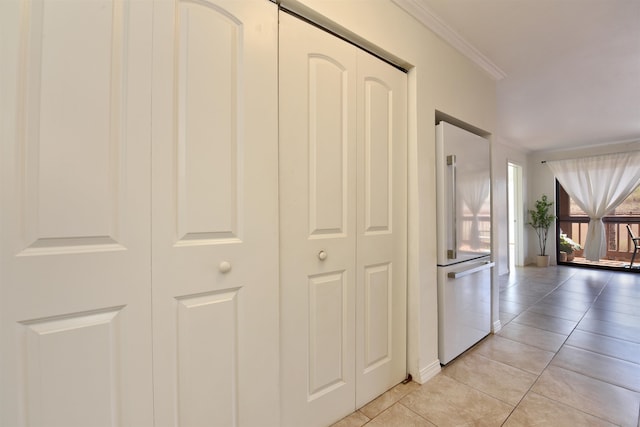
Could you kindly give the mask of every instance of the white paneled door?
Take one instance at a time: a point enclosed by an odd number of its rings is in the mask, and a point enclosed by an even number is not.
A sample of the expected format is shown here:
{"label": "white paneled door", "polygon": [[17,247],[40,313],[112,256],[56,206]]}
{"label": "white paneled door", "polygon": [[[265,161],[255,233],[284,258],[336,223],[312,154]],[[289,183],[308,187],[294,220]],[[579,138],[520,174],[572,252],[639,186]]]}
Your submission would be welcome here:
{"label": "white paneled door", "polygon": [[406,364],[406,74],[345,42],[282,12],[280,23],[280,108],[281,330],[282,421],[285,426],[325,426],[348,414],[404,379]]}
{"label": "white paneled door", "polygon": [[277,116],[277,5],[264,0],[166,1],[157,1],[154,14],[153,115],[153,282],[155,414],[157,426],[278,426],[278,349]]}
{"label": "white paneled door", "polygon": [[357,130],[357,197],[356,332],[356,407],[361,407],[406,377],[407,231],[407,83],[406,74],[361,50],[357,50]]}
{"label": "white paneled door", "polygon": [[3,0],[0,5],[2,116],[1,154],[0,351],[0,426],[148,426],[153,424],[152,392],[150,191],[150,123],[152,3],[136,1],[15,1]]}
{"label": "white paneled door", "polygon": [[1,111],[0,308],[0,426],[279,426],[277,91],[277,5],[266,0],[22,1],[2,0],[0,4]]}

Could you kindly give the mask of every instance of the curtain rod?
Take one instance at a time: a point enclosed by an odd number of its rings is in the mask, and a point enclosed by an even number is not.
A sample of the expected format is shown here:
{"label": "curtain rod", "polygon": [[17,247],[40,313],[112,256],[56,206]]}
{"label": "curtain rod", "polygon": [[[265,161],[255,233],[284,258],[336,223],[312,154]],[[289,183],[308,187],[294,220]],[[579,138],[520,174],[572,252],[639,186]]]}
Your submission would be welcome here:
{"label": "curtain rod", "polygon": [[[595,155],[590,155],[573,158],[563,159],[556,159],[559,160],[573,160],[587,158],[601,157],[610,155],[625,154],[629,154],[633,153],[640,152],[640,149],[635,149],[637,150],[632,150],[620,152],[607,153]],[[548,160],[543,160],[539,163],[543,164],[546,164]]]}

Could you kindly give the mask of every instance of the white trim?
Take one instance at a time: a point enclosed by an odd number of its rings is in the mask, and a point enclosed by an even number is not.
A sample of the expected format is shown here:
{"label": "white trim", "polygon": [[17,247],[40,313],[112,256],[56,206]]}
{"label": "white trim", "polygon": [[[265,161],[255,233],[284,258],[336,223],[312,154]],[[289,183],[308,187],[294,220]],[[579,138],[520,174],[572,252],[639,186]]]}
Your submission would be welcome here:
{"label": "white trim", "polygon": [[425,383],[436,375],[441,372],[441,367],[440,363],[438,359],[432,362],[432,363],[425,367],[420,369],[419,378],[414,378],[414,382],[415,381],[420,384],[424,384]]}
{"label": "white trim", "polygon": [[506,73],[502,70],[448,25],[432,11],[420,0],[393,0],[391,1],[414,17],[420,22],[460,52],[490,75],[493,79],[497,81],[506,77]]}
{"label": "white trim", "polygon": [[499,319],[494,322],[493,321],[492,333],[494,334],[499,332],[502,328],[501,322]]}

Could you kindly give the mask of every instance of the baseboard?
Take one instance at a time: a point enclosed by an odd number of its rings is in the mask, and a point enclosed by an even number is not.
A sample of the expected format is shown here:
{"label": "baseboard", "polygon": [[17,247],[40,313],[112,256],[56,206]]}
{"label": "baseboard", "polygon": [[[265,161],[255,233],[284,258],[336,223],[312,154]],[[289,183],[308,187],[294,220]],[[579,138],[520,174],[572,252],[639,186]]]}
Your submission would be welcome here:
{"label": "baseboard", "polygon": [[499,332],[502,328],[501,322],[498,318],[493,324],[492,331],[494,334]]}
{"label": "baseboard", "polygon": [[440,363],[438,359],[427,366],[421,369],[419,373],[419,378],[414,378],[414,380],[420,384],[424,384],[425,383],[436,375],[441,371],[441,367]]}

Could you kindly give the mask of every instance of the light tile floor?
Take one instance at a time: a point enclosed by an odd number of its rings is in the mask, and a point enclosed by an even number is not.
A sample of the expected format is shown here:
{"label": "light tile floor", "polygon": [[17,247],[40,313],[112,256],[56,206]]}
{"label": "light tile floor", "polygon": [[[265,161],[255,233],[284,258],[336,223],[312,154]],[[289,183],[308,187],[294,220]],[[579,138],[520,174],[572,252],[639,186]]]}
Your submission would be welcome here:
{"label": "light tile floor", "polygon": [[440,373],[422,386],[414,382],[397,386],[331,427],[456,426],[619,426],[640,427],[640,274],[582,269],[561,266],[542,269],[534,267],[519,268],[510,275],[500,277],[500,316],[503,327],[499,334],[489,336],[442,369]]}

